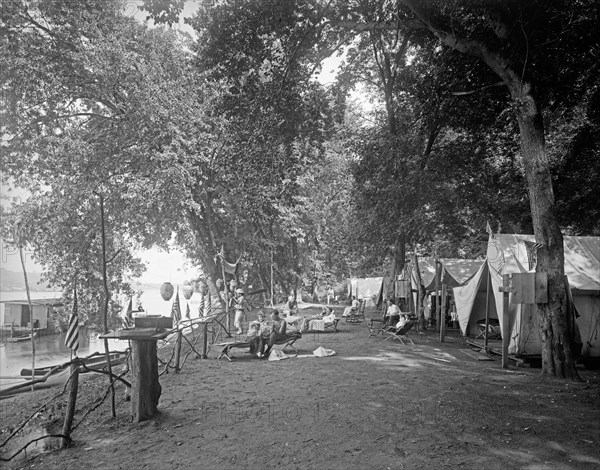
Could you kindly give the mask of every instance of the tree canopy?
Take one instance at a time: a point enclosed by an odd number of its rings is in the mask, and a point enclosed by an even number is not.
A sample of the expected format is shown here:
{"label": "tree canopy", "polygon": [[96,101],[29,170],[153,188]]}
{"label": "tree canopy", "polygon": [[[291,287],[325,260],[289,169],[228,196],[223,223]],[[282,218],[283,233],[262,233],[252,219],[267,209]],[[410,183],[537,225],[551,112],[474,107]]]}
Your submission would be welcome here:
{"label": "tree canopy", "polygon": [[[199,1],[197,11],[184,21],[194,30],[193,36],[168,28],[182,20],[185,2],[145,0],[142,5],[155,27],[127,15],[122,0],[89,0],[79,2],[8,0],[2,5],[1,80],[5,99],[0,108],[3,179],[28,190],[30,198],[11,206],[3,230],[18,220],[46,270],[47,280],[66,289],[81,281],[98,291],[101,250],[99,200],[103,200],[111,290],[127,289],[127,279],[140,274],[141,267],[134,253],[141,247],[166,244],[174,234],[179,246],[202,268],[213,291],[220,273],[218,253],[242,262],[250,283],[271,288],[270,267],[274,270],[274,282],[283,295],[339,280],[351,274],[380,272],[400,238],[416,251],[448,256],[481,256],[487,222],[504,231],[535,233],[552,265],[561,265],[562,234],[600,234],[594,182],[600,171],[598,152],[599,108],[598,48],[594,33],[600,9],[593,0],[516,1],[492,2],[385,0],[258,2],[247,0]],[[324,85],[317,78],[326,58],[336,55],[343,57],[335,83]]]}

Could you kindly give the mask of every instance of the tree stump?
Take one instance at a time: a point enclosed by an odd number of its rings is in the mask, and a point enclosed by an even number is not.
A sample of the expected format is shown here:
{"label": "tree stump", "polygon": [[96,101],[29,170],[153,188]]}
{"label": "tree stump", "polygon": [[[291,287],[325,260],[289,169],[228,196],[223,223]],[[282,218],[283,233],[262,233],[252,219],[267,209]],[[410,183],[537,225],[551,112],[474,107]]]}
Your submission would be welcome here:
{"label": "tree stump", "polygon": [[132,340],[132,395],[131,399],[132,407],[132,414],[135,422],[139,422],[154,417],[158,412],[157,406],[160,397],[162,388],[159,382],[159,378],[157,352],[157,344],[155,340]]}

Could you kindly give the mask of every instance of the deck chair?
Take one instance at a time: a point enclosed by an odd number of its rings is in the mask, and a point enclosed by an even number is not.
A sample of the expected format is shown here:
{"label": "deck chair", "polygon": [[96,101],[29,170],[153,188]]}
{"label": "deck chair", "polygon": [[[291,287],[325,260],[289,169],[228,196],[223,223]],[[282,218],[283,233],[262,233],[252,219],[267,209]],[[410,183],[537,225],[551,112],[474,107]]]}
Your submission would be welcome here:
{"label": "deck chair", "polygon": [[[336,318],[331,321],[315,320],[308,320],[307,329],[304,331],[315,332],[324,332],[329,330],[334,332],[338,332],[338,324],[341,318]],[[314,327],[317,326],[317,328]]]}
{"label": "deck chair", "polygon": [[389,326],[384,328],[384,332],[389,336],[385,339],[387,340],[391,339],[400,341],[404,346],[404,340],[408,340],[413,346],[415,344],[407,334],[413,327],[417,322],[417,318],[411,318],[405,325],[400,328],[393,327]]}
{"label": "deck chair", "polygon": [[[250,342],[232,342],[216,344],[215,346],[218,351],[217,359],[224,357],[231,362],[232,360],[231,349],[236,348],[242,348],[240,349],[250,348]],[[275,345],[285,345],[280,350],[285,351],[288,347],[294,350],[297,355],[298,351],[293,344],[302,337],[302,334],[298,332],[294,332],[275,342]]]}
{"label": "deck chair", "polygon": [[349,315],[347,316],[346,317],[346,322],[351,323],[358,323],[365,320],[364,312],[365,310],[366,302],[362,301],[356,310],[351,310]]}
{"label": "deck chair", "polygon": [[378,310],[370,317],[368,322],[367,327],[369,331],[369,337],[376,337],[379,333],[383,334],[386,326],[384,323],[385,321],[383,317],[384,311],[382,310]]}
{"label": "deck chair", "polygon": [[360,305],[356,314],[358,321],[365,321],[365,315],[364,315],[366,307],[366,301],[363,300]]}
{"label": "deck chair", "polygon": [[[500,327],[499,320],[491,317],[488,321],[488,328],[487,332],[488,336],[488,339],[501,339],[501,331]],[[479,333],[475,339],[485,339],[486,333],[486,328],[485,319],[481,319],[476,323],[479,329]]]}

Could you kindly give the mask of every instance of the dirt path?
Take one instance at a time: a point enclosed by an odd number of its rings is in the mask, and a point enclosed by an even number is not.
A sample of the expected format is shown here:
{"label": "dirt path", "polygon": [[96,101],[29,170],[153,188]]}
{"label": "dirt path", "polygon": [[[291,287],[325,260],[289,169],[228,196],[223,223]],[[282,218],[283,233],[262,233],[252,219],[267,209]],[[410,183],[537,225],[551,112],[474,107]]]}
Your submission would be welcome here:
{"label": "dirt path", "polygon": [[[128,402],[119,401],[119,418],[110,420],[107,401],[74,433],[75,445],[68,450],[41,455],[19,466],[49,469],[60,468],[84,469],[151,468],[263,469],[276,468],[364,469],[461,468],[493,469],[516,468],[541,469],[599,468],[600,464],[600,374],[582,371],[583,384],[540,379],[538,370],[525,368],[502,371],[498,361],[480,362],[458,351],[466,346],[456,337],[440,345],[435,334],[413,335],[415,347],[369,337],[364,325],[341,324],[341,332],[326,334],[306,334],[297,344],[301,356],[277,362],[262,361],[240,350],[233,350],[234,362],[223,360],[188,360],[180,374],[162,375],[161,416],[139,424],[130,423]],[[57,390],[24,395],[2,401],[2,441],[7,436],[6,429]],[[94,379],[85,381],[80,394],[81,406],[105,384]],[[336,357],[316,358],[310,354],[320,345],[336,351]],[[37,423],[54,419],[61,411],[49,407]]]}

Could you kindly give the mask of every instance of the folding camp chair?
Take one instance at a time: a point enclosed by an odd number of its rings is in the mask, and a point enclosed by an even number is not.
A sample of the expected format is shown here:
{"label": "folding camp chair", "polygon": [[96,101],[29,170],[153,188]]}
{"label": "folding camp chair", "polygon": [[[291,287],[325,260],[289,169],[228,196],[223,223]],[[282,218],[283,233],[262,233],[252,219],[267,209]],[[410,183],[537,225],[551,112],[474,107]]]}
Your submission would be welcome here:
{"label": "folding camp chair", "polygon": [[[245,341],[241,342],[232,342],[216,344],[214,345],[218,351],[217,359],[224,357],[231,362],[232,360],[231,349],[236,348],[250,348],[250,343]],[[298,351],[294,345],[296,341],[302,338],[302,334],[298,332],[295,332],[290,334],[286,335],[275,342],[275,345],[284,345],[281,349],[283,351],[288,348],[292,348],[297,355]]]}
{"label": "folding camp chair", "polygon": [[[487,333],[488,339],[501,339],[501,331],[500,327],[499,320],[491,317],[488,321],[488,328]],[[486,335],[486,324],[485,319],[482,319],[477,322],[477,326],[479,327],[479,333],[475,339],[484,339]]]}
{"label": "folding camp chair", "polygon": [[367,327],[369,331],[369,337],[376,337],[380,332],[382,335],[385,329],[386,325],[384,325],[383,310],[374,312],[374,316],[370,317],[368,322]]}
{"label": "folding camp chair", "polygon": [[390,339],[399,341],[403,344],[405,344],[403,340],[407,340],[413,345],[415,344],[407,334],[417,322],[417,318],[412,318],[400,328],[391,327],[385,327],[384,332],[389,336],[385,339],[388,340]]}

